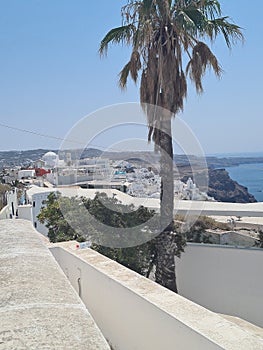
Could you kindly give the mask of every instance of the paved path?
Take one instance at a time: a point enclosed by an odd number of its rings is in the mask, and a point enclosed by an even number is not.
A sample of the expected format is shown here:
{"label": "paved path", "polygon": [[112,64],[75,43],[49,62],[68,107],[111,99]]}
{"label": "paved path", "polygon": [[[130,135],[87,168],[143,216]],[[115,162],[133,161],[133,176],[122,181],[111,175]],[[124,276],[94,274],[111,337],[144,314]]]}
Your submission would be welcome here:
{"label": "paved path", "polygon": [[52,255],[43,243],[29,221],[13,219],[15,220],[0,220],[0,343],[0,350],[20,350],[28,349],[32,350],[51,349],[71,350],[76,349],[81,350],[87,349],[91,350],[95,349],[104,350],[109,349],[108,345],[86,308],[60,269]]}

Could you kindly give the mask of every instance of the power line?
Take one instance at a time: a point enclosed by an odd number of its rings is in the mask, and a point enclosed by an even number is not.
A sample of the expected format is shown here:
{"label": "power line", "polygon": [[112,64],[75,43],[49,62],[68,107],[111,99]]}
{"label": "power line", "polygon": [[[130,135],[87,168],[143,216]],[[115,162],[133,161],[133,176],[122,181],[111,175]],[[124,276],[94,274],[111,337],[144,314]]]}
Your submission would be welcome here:
{"label": "power line", "polygon": [[[44,134],[34,131],[26,129],[24,129],[12,126],[4,123],[0,123],[0,127],[8,128],[9,129],[34,135],[47,138],[53,139],[61,141],[66,141],[72,143],[78,144],[83,146],[84,145],[85,147],[86,143],[84,142],[77,141],[75,140],[67,139],[60,137],[52,135]],[[110,150],[119,152],[121,150],[116,148],[111,147],[105,148],[107,147],[102,147],[102,146],[91,143],[89,143],[89,146],[98,148],[101,150],[106,151]]]}
{"label": "power line", "polygon": [[[43,137],[62,141],[66,140],[64,138],[50,135],[44,134],[34,131],[20,128],[12,126],[6,124],[0,123],[0,127],[3,127],[14,130],[21,132],[27,133]],[[75,143],[79,144],[84,145],[85,143],[74,140],[66,139],[69,142]]]}

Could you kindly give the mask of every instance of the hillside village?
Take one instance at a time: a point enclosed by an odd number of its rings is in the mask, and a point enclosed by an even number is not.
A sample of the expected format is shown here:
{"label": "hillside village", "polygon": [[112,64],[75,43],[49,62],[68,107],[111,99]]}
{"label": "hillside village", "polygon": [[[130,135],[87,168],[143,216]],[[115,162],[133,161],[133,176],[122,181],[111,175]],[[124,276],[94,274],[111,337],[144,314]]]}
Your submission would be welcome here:
{"label": "hillside village", "polygon": [[[49,151],[34,161],[27,159],[26,164],[6,167],[2,170],[1,179],[3,184],[2,207],[7,204],[6,211],[2,212],[1,216],[14,217],[30,220],[36,229],[46,236],[48,232],[46,227],[38,221],[38,216],[43,206],[43,202],[51,192],[58,192],[67,197],[82,196],[93,199],[96,192],[104,192],[110,197],[114,197],[124,204],[132,204],[138,207],[142,204],[154,210],[159,211],[160,185],[160,177],[156,168],[143,163],[134,158],[129,161],[95,157],[83,157],[74,160],[70,152],[59,154]],[[209,225],[199,228],[194,232],[190,230],[186,239],[191,242],[243,246],[259,246],[259,232],[263,224],[263,220],[259,217],[262,210],[259,204],[230,204],[237,207],[229,213],[227,203],[224,204],[226,209],[222,210],[223,203],[217,201],[205,192],[201,191],[191,178],[185,175],[180,181],[177,177],[174,181],[174,196],[177,206],[175,215],[182,213],[180,220],[184,222],[184,214],[188,211],[192,212],[190,207],[185,209],[185,203],[206,203],[207,210],[200,210],[200,214],[207,213],[220,224],[215,227]],[[35,156],[39,156],[39,152],[35,152]]]}

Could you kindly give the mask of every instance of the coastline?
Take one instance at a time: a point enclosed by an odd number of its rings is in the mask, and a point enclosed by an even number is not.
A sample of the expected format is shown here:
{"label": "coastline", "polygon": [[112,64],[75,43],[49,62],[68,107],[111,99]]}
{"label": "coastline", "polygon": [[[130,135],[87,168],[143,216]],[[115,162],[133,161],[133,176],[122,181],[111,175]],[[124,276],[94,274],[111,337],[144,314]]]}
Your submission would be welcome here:
{"label": "coastline", "polygon": [[226,166],[226,170],[229,174],[232,179],[242,185],[248,188],[248,192],[252,194],[256,198],[258,202],[263,202],[263,163],[257,163],[249,164],[245,163],[237,166],[227,167]]}

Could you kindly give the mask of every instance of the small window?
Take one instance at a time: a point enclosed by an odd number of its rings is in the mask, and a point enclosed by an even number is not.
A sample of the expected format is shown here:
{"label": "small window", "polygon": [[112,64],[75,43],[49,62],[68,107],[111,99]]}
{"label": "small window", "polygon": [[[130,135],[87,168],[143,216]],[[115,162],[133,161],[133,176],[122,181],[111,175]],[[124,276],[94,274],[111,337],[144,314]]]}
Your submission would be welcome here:
{"label": "small window", "polygon": [[35,201],[33,201],[33,207],[35,207]]}
{"label": "small window", "polygon": [[37,222],[34,222],[34,227],[37,228]]}

